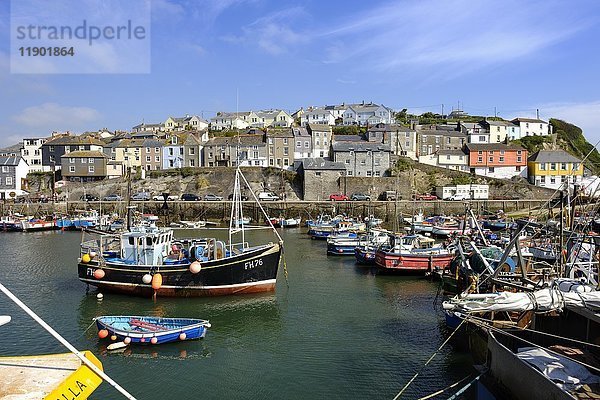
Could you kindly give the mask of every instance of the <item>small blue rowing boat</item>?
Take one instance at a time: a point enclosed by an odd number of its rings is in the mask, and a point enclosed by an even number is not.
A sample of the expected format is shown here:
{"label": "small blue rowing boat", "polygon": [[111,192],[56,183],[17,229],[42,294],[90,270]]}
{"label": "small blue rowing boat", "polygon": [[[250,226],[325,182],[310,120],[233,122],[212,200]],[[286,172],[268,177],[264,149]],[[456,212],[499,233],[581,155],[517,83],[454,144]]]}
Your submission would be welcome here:
{"label": "small blue rowing boat", "polygon": [[114,341],[122,341],[126,344],[132,343],[151,344],[159,344],[187,340],[199,339],[204,337],[208,328],[212,326],[207,320],[184,318],[168,318],[141,316],[102,316],[94,319],[99,330],[98,335],[101,338],[109,338]]}

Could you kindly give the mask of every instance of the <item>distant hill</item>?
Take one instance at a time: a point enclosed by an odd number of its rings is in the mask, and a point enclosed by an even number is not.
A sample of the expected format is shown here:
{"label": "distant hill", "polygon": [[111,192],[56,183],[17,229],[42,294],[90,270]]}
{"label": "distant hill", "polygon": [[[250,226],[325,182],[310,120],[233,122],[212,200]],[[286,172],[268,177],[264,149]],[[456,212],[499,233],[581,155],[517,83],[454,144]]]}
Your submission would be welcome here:
{"label": "distant hill", "polygon": [[556,146],[583,160],[589,152],[593,150],[583,164],[595,174],[600,174],[600,154],[596,148],[586,140],[581,129],[575,125],[558,119],[551,118],[549,123],[553,126],[554,136],[534,136],[525,137],[512,142],[523,146],[531,154],[539,150],[554,148],[554,137],[556,137]]}

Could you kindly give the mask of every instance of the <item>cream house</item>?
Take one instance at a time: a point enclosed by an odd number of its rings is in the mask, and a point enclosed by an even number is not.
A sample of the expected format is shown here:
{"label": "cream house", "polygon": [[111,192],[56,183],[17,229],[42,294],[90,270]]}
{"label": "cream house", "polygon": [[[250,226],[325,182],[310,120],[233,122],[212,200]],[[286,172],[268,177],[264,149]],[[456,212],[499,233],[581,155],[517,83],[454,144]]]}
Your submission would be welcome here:
{"label": "cream house", "polygon": [[168,117],[164,124],[164,131],[168,132],[190,130],[202,130],[208,128],[209,124],[208,122],[195,115],[193,116],[187,115],[184,117]]}
{"label": "cream house", "polygon": [[316,108],[314,109],[305,111],[301,117],[301,125],[306,126],[310,124],[329,125],[335,125],[335,118],[332,112],[323,108]]}
{"label": "cream house", "polygon": [[234,112],[232,113],[218,112],[215,117],[211,118],[210,129],[214,131],[237,129],[245,129],[251,126],[252,123],[259,124],[259,118],[257,114],[252,111],[246,112]]}

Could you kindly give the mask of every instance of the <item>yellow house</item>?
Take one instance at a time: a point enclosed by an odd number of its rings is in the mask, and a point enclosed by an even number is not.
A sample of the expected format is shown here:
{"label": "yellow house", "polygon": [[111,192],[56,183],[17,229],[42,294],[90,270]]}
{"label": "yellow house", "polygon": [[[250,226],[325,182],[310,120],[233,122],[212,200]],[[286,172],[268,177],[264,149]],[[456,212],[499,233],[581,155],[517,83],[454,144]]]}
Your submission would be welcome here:
{"label": "yellow house", "polygon": [[554,189],[565,188],[569,185],[580,182],[583,179],[584,167],[581,161],[577,158],[562,150],[541,150],[528,157],[528,176],[530,183],[540,186]]}

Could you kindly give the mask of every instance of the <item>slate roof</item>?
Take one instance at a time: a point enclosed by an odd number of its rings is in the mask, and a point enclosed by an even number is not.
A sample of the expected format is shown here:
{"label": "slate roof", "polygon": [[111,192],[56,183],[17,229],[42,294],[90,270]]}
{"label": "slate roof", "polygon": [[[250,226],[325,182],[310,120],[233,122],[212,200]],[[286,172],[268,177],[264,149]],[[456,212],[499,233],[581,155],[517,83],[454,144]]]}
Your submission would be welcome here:
{"label": "slate roof", "polygon": [[82,145],[86,144],[104,146],[105,144],[104,142],[98,139],[91,137],[69,136],[60,136],[49,140],[44,143],[43,146],[69,145]]}
{"label": "slate roof", "polygon": [[379,125],[373,127],[369,127],[368,132],[397,132],[395,131],[402,132],[415,132],[415,130],[401,125],[393,124],[377,124]]}
{"label": "slate roof", "polygon": [[17,166],[22,158],[19,156],[3,156],[1,157],[0,158],[0,165],[5,166]]}
{"label": "slate roof", "polygon": [[355,152],[378,151],[383,151],[390,152],[390,145],[381,143],[363,141],[357,142],[337,142],[337,141],[332,144],[332,148],[335,153],[337,151],[342,152],[355,151]]}
{"label": "slate roof", "polygon": [[555,163],[553,162],[559,163],[564,162],[581,163],[581,160],[563,150],[540,150],[529,157],[528,160],[529,161],[541,163]]}
{"label": "slate roof", "polygon": [[346,169],[343,163],[326,160],[322,158],[314,158],[312,159],[306,159],[302,160],[303,169],[308,170],[340,170],[345,171]]}
{"label": "slate roof", "polygon": [[508,145],[499,143],[481,144],[475,143],[470,143],[466,145],[469,151],[493,151],[500,150],[511,151],[526,150],[522,147],[514,144]]}
{"label": "slate roof", "polygon": [[61,156],[61,158],[107,158],[107,156],[103,153],[99,151],[72,151],[74,152],[67,153]]}
{"label": "slate roof", "polygon": [[511,121],[512,122],[516,122],[514,121],[520,122],[539,123],[549,124],[548,123],[548,122],[538,119],[528,118],[516,118]]}

